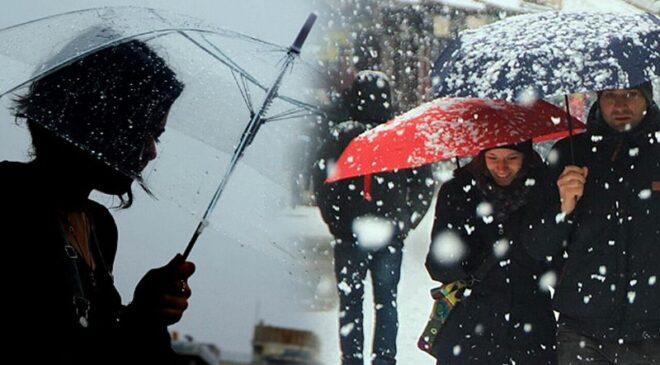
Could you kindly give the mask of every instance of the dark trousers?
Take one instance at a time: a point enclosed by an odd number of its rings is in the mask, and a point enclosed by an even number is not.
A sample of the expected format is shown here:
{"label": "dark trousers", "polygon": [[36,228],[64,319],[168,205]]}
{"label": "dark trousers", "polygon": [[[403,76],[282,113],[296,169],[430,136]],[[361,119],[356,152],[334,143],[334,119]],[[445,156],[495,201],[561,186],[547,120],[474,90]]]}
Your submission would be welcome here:
{"label": "dark trousers", "polygon": [[354,241],[338,241],[334,249],[334,264],[339,296],[339,304],[340,346],[342,354],[342,365],[363,365],[364,336],[363,331],[363,312],[364,284],[367,272],[371,272],[375,313],[375,321],[372,362],[373,365],[396,365],[396,340],[398,328],[398,317],[396,303],[402,256],[402,242],[393,243],[376,251],[367,252],[356,245]]}
{"label": "dark trousers", "polygon": [[660,364],[660,339],[652,339],[638,343],[625,343],[621,344],[602,341],[598,340],[582,335],[577,331],[560,324],[558,330],[557,336],[558,350],[558,365],[580,365],[584,364],[593,365],[653,365]]}

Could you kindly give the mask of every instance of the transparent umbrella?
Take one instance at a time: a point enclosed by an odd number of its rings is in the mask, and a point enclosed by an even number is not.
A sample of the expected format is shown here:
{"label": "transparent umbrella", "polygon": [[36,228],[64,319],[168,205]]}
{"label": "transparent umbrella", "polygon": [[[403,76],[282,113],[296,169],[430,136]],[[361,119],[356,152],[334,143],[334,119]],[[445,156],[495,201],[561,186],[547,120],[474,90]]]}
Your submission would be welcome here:
{"label": "transparent umbrella", "polygon": [[[109,151],[119,147],[114,139],[105,144],[102,135],[91,141],[80,138],[56,123],[43,123],[46,127],[123,173],[136,178],[158,196],[166,196],[201,219],[195,238],[206,225],[212,210],[236,163],[263,123],[289,118],[298,123],[317,112],[311,86],[321,74],[312,65],[296,58],[314,19],[310,17],[292,47],[283,47],[209,24],[194,18],[148,8],[114,7],[84,10],[51,16],[0,30],[0,98],[7,105],[15,95],[22,95],[29,84],[92,53],[113,45],[134,40],[143,41],[163,57],[187,87],[170,112],[161,154],[170,158],[158,158],[154,165],[143,172],[123,162],[126,156],[114,156]],[[278,153],[246,157],[246,162],[257,175],[283,186],[290,175]],[[286,146],[294,127],[289,120],[268,125],[256,140],[267,141],[278,152],[277,146]],[[213,156],[210,163],[198,161],[201,153]],[[107,145],[108,151],[98,150],[100,145]]]}

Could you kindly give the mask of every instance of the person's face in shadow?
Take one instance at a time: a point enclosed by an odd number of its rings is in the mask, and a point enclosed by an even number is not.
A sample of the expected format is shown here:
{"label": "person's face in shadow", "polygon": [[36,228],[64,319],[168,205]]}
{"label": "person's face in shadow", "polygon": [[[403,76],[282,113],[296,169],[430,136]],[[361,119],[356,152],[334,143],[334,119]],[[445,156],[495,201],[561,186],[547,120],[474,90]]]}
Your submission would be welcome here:
{"label": "person's face in shadow", "polygon": [[634,128],[642,122],[646,114],[647,104],[646,100],[641,91],[637,89],[620,89],[618,90],[606,90],[601,93],[598,101],[604,121],[612,128],[620,132],[623,132]]}
{"label": "person's face in shadow", "polygon": [[164,133],[166,124],[167,122],[168,114],[167,113],[165,117],[155,127],[152,131],[145,136],[144,143],[142,147],[139,159],[138,166],[138,171],[141,172],[145,169],[149,162],[153,161],[157,156],[157,149],[156,147],[160,140],[160,136]]}
{"label": "person's face in shadow", "polygon": [[[93,160],[89,165],[90,167],[89,176],[92,177],[92,182],[94,189],[106,194],[115,195],[121,195],[130,191],[131,186],[134,181],[134,177],[121,172],[90,156]],[[151,129],[139,143],[143,143],[139,149],[140,153],[136,160],[130,164],[136,166],[134,173],[140,174],[146,168],[149,163],[157,157],[157,145],[160,137],[165,130],[167,119],[167,113],[163,120]]]}

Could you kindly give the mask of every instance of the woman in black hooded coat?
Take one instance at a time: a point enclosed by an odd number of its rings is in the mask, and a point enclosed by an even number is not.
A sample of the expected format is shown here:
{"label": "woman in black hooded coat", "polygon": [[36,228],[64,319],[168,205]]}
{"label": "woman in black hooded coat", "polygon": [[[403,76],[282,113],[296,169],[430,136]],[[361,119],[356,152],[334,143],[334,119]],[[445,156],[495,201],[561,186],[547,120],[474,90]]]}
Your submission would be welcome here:
{"label": "woman in black hooded coat", "polygon": [[113,280],[113,267],[118,245],[118,229],[108,209],[88,197],[95,190],[120,198],[122,208],[132,205],[132,183],[142,182],[141,173],[148,163],[156,157],[156,144],[165,127],[169,110],[182,91],[184,86],[161,57],[142,41],[133,40],[96,51],[34,81],[27,92],[15,100],[15,116],[26,121],[32,139],[33,159],[29,163],[0,161],[0,200],[6,216],[0,223],[4,261],[3,274],[6,279],[4,305],[7,320],[2,327],[8,334],[3,342],[8,350],[28,363],[87,364],[173,364],[178,360],[171,346],[167,326],[179,321],[187,307],[191,291],[186,280],[194,272],[194,265],[178,255],[165,266],[149,271],[138,284],[130,304],[124,306]]}
{"label": "woman in black hooded coat", "polygon": [[538,179],[544,179],[545,167],[537,153],[533,151],[531,141],[482,151],[471,163],[455,171],[454,178],[443,185],[438,196],[430,250],[426,260],[427,271],[434,280],[444,283],[470,278],[487,260],[489,269],[464,293],[464,297],[454,309],[433,344],[432,352],[440,364],[555,364],[555,321],[551,307],[549,294],[538,280],[551,270],[552,261],[538,261],[530,257],[519,240],[520,230],[524,227],[527,211],[526,206],[539,191],[535,186]]}

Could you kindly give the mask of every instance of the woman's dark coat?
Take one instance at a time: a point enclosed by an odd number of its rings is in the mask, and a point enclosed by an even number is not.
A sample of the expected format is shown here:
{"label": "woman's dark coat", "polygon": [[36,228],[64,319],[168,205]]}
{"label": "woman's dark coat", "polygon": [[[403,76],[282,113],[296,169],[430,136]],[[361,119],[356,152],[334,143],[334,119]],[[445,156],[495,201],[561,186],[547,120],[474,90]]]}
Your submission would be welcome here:
{"label": "woman's dark coat", "polygon": [[[520,364],[555,364],[555,320],[552,312],[549,293],[541,289],[539,279],[551,269],[546,260],[535,260],[527,254],[519,238],[521,226],[527,213],[527,206],[507,209],[515,210],[506,217],[498,217],[497,211],[482,217],[477,212],[479,205],[488,200],[482,190],[486,185],[495,186],[490,178],[478,173],[481,184],[477,185],[472,166],[469,165],[455,172],[455,177],[442,186],[438,197],[432,234],[433,241],[425,265],[434,280],[444,283],[466,278],[474,274],[483,261],[493,255],[493,244],[501,239],[508,243],[508,251],[492,267],[481,281],[474,284],[469,295],[454,308],[433,346],[433,350],[440,364],[509,364],[511,359]],[[516,190],[504,188],[498,193],[506,204],[519,205],[531,200],[538,191],[533,185],[542,177],[541,165],[522,179],[512,183]],[[445,260],[438,262],[432,253],[436,244],[438,235],[449,232],[458,235],[467,251],[461,260],[449,263]]]}
{"label": "woman's dark coat", "polygon": [[113,283],[112,269],[117,248],[117,229],[113,219],[106,208],[90,200],[82,207],[89,218],[92,228],[90,244],[97,267],[92,278],[87,265],[82,264],[82,259],[75,260],[84,294],[91,301],[87,329],[81,326],[72,299],[77,286],[72,261],[65,253],[61,214],[55,206],[53,197],[44,195],[39,188],[50,183],[42,180],[31,163],[0,162],[0,199],[5,215],[0,224],[4,262],[3,267],[4,277],[9,284],[5,288],[4,300],[5,316],[10,319],[3,322],[3,346],[27,363],[88,364],[171,363],[174,357],[166,327],[143,322],[124,306]]}

